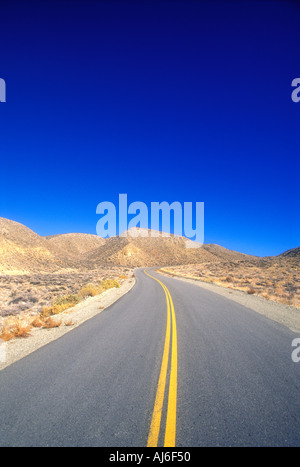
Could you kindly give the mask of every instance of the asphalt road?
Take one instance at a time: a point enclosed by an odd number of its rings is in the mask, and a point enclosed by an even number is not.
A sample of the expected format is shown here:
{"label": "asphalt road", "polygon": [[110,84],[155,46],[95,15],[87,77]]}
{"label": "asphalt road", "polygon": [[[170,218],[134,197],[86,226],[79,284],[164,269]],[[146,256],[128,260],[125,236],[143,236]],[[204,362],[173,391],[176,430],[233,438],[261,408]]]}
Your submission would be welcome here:
{"label": "asphalt road", "polygon": [[[300,364],[293,363],[291,342],[297,336],[286,328],[234,302],[195,285],[156,274],[153,269],[147,269],[148,273],[162,282],[167,288],[139,269],[136,273],[137,283],[130,292],[110,307],[67,334],[0,372],[0,446],[83,446],[136,447],[150,445],[152,424],[157,432],[157,446],[163,446],[168,427],[177,447],[208,446],[300,446]],[[164,370],[163,355],[167,364]],[[163,404],[159,409],[159,398]]]}

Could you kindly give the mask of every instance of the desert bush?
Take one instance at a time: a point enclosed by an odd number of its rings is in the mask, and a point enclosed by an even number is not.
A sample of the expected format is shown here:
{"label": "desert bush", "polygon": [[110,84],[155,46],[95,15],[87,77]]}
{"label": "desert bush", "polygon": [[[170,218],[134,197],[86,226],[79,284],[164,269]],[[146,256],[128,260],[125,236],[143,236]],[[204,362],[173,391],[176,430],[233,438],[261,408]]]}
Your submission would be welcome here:
{"label": "desert bush", "polygon": [[226,282],[232,282],[233,278],[230,276],[228,276],[223,279],[225,283]]}
{"label": "desert bush", "polygon": [[59,314],[68,309],[71,308],[81,301],[79,295],[71,294],[72,295],[64,296],[60,297],[55,300],[52,306],[48,307],[47,306],[43,307],[42,311],[41,313],[42,317],[50,317],[48,316]]}
{"label": "desert bush", "polygon": [[37,328],[50,328],[59,327],[62,323],[62,321],[60,320],[56,320],[51,316],[42,316],[40,317],[35,317],[35,319],[31,322],[31,326]]}
{"label": "desert bush", "polygon": [[52,312],[52,307],[49,307],[45,306],[42,308],[41,315],[43,317],[47,317],[51,316]]}
{"label": "desert bush", "polygon": [[106,279],[99,282],[98,285],[91,283],[87,284],[80,289],[79,294],[82,298],[85,298],[91,296],[95,296],[102,293],[102,292],[106,290],[115,287],[119,289],[120,285],[116,280],[112,279]]}
{"label": "desert bush", "polygon": [[9,305],[17,305],[21,303],[22,304],[28,306],[31,304],[37,303],[40,300],[34,295],[29,293],[25,293],[23,294],[18,296],[9,301]]}
{"label": "desert bush", "polygon": [[23,296],[16,296],[15,293],[13,297],[14,297],[11,301],[10,299],[9,305],[14,304],[18,304],[23,301],[24,301],[24,300]]}
{"label": "desert bush", "polygon": [[4,341],[6,342],[14,338],[14,336],[5,326],[2,331],[0,333],[0,338]]}
{"label": "desert bush", "polygon": [[122,274],[118,277],[119,280],[123,280],[127,279],[127,276],[126,276]]}
{"label": "desert bush", "polygon": [[31,322],[31,325],[36,328],[39,328],[43,326],[43,322],[41,318],[37,317]]}
{"label": "desert bush", "polygon": [[5,341],[8,341],[14,338],[28,337],[30,335],[31,325],[24,321],[19,318],[15,318],[13,322],[9,324],[9,323],[5,324],[0,334],[0,338]]}
{"label": "desert bush", "polygon": [[64,305],[68,305],[68,307],[72,307],[76,305],[76,304],[80,302],[80,298],[78,294],[71,294],[69,295],[60,297],[56,299],[53,303],[53,305],[64,306]]}
{"label": "desert bush", "polygon": [[12,329],[12,334],[13,332],[14,337],[20,338],[22,337],[26,337],[30,336],[31,325],[30,325],[19,320],[18,319]]}
{"label": "desert bush", "polygon": [[79,292],[79,294],[82,298],[91,297],[92,297],[98,294],[102,291],[100,287],[93,284],[88,284],[84,286],[83,286]]}
{"label": "desert bush", "polygon": [[43,320],[43,327],[47,329],[59,327],[62,323],[62,321],[60,320],[56,320],[52,317],[48,317]]}
{"label": "desert bush", "polygon": [[120,285],[116,280],[110,279],[104,279],[100,284],[101,288],[104,290],[106,290],[112,288],[119,288],[120,286]]}
{"label": "desert bush", "polygon": [[73,326],[74,324],[75,323],[71,320],[67,320],[69,321],[65,321],[64,325],[67,326]]}
{"label": "desert bush", "polygon": [[61,313],[66,310],[72,307],[73,305],[65,303],[66,304],[57,305],[53,305],[51,308],[51,313],[52,315],[56,315]]}

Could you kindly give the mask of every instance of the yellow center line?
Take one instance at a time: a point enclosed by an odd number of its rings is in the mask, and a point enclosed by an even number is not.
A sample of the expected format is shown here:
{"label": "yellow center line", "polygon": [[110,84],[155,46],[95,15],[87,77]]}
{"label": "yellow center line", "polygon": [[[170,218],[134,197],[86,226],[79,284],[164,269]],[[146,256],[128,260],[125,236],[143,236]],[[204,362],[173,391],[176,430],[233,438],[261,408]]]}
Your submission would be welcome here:
{"label": "yellow center line", "polygon": [[169,388],[167,414],[165,433],[164,444],[165,447],[175,447],[176,429],[177,392],[177,336],[175,312],[173,302],[168,288],[158,279],[144,271],[147,275],[157,281],[163,288],[166,296],[167,308],[167,323],[165,341],[162,362],[156,396],[147,445],[149,447],[157,447],[161,421],[166,382],[169,357],[171,328],[171,321],[172,323],[172,343],[171,364]]}
{"label": "yellow center line", "polygon": [[165,434],[164,447],[175,447],[176,431],[176,422],[177,400],[177,333],[176,320],[174,308],[172,299],[169,290],[167,289],[171,306],[172,316],[172,344],[171,367],[169,390],[168,405],[166,427]]}

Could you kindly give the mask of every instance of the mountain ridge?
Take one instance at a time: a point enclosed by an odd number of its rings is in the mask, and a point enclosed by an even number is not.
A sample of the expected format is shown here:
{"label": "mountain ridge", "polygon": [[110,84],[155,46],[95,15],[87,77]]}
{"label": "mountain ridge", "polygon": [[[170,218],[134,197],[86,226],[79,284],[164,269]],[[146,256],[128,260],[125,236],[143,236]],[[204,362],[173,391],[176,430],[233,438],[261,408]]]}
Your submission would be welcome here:
{"label": "mountain ridge", "polygon": [[[258,257],[234,251],[216,244],[204,244],[198,248],[186,248],[187,238],[173,235],[166,236],[161,232],[154,232],[154,236],[149,236],[150,229],[131,229],[119,236],[104,239],[94,234],[75,233],[59,234],[48,236],[40,236],[28,227],[18,222],[0,217],[0,274],[28,274],[38,272],[48,272],[52,273],[64,271],[93,270],[102,265],[115,265],[131,267],[176,265],[231,261],[243,261],[257,259]],[[288,259],[299,255],[300,246],[282,253],[275,258]]]}

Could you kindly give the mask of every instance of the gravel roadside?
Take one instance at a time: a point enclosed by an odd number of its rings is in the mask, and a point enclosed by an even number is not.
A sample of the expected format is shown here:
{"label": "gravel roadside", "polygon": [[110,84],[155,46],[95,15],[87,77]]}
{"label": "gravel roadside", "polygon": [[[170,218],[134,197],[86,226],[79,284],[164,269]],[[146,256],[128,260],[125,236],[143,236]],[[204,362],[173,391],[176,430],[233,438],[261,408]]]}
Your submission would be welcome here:
{"label": "gravel roadside", "polygon": [[257,295],[250,295],[245,292],[220,286],[216,284],[210,283],[195,279],[191,279],[180,276],[176,276],[163,271],[164,270],[156,270],[163,275],[166,275],[175,279],[188,282],[211,291],[236,302],[281,324],[287,327],[294,332],[300,334],[300,309],[292,306],[286,305],[269,300],[266,299]]}
{"label": "gravel roadside", "polygon": [[31,335],[26,338],[16,338],[5,343],[0,342],[0,371],[15,362],[21,359],[39,348],[60,337],[107,308],[132,289],[135,283],[135,278],[125,279],[122,283],[119,288],[112,288],[105,291],[100,295],[88,298],[74,307],[61,313],[53,318],[63,322],[59,327],[47,329],[43,328],[34,328],[30,331]]}

